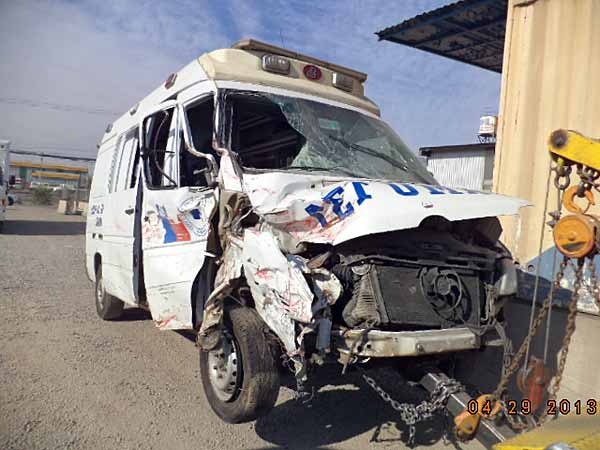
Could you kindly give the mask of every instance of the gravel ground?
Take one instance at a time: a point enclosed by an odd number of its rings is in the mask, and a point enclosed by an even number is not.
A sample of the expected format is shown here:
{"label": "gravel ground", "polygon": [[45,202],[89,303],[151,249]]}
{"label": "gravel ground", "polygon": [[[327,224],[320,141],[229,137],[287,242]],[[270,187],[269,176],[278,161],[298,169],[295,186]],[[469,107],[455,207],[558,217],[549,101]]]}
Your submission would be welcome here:
{"label": "gravel ground", "polygon": [[[269,416],[250,424],[230,425],[221,422],[211,411],[204,397],[199,380],[197,351],[190,336],[156,329],[146,312],[128,308],[123,321],[104,322],[97,318],[93,304],[93,288],[84,271],[84,223],[80,217],[58,215],[53,209],[19,205],[9,209],[4,235],[0,235],[0,377],[0,449],[180,449],[297,448],[376,449],[403,448],[406,431],[395,412],[364,385],[355,373],[340,377],[338,367],[322,369],[317,378],[320,387],[311,407],[297,405],[289,388],[282,388],[276,407]],[[483,449],[478,443],[443,446],[439,422],[426,422],[417,429],[419,448]],[[419,391],[399,387],[396,379],[388,374],[382,382],[397,400],[422,399]]]}

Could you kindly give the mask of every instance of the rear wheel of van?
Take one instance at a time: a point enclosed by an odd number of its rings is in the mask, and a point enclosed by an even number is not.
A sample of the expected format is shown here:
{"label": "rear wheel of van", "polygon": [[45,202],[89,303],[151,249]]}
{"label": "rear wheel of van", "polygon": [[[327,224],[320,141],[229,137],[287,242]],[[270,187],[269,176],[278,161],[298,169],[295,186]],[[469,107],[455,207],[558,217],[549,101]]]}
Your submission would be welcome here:
{"label": "rear wheel of van", "polygon": [[124,306],[123,302],[106,292],[102,275],[102,268],[100,264],[96,272],[95,299],[96,309],[99,317],[105,320],[114,320],[122,316]]}
{"label": "rear wheel of van", "polygon": [[220,418],[229,423],[239,423],[248,422],[265,415],[272,409],[277,399],[280,387],[279,374],[276,361],[267,338],[265,326],[255,310],[246,307],[236,306],[229,310],[225,322],[225,329],[219,347],[207,352],[200,349],[200,373],[205,394],[211,407]]}

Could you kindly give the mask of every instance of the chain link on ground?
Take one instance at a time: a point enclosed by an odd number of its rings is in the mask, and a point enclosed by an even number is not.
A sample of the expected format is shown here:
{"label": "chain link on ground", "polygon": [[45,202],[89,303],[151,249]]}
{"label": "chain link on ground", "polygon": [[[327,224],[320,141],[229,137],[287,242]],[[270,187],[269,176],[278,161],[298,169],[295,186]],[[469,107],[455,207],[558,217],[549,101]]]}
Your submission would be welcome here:
{"label": "chain link on ground", "polygon": [[400,402],[394,399],[364,370],[359,368],[363,379],[379,396],[395,410],[399,412],[401,420],[406,424],[409,429],[409,435],[407,443],[411,447],[414,443],[416,430],[415,425],[420,422],[432,418],[434,414],[445,409],[446,404],[450,396],[455,393],[462,391],[465,388],[457,381],[452,379],[447,382],[443,382],[439,383],[432,392],[429,400],[424,400],[418,404],[406,402]]}

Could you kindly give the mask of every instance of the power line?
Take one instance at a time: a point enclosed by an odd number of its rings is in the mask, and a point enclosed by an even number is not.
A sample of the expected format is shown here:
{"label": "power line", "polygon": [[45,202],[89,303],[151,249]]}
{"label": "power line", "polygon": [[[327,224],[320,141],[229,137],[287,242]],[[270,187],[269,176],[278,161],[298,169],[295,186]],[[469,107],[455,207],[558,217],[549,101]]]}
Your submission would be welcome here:
{"label": "power line", "polygon": [[39,151],[43,152],[48,151],[52,152],[56,151],[61,152],[69,152],[67,153],[76,152],[74,153],[85,151],[82,147],[55,146],[49,145],[51,146],[43,145],[25,145],[17,144],[16,147],[10,147],[13,148],[17,148],[24,151]]}
{"label": "power line", "polygon": [[0,97],[0,103],[22,105],[32,107],[53,109],[65,112],[79,112],[88,114],[101,115],[120,116],[122,113],[115,112],[110,110],[99,108],[93,108],[77,105],[56,103],[54,102],[41,101],[11,97]]}
{"label": "power line", "polygon": [[85,157],[81,156],[74,156],[54,154],[54,153],[39,152],[28,150],[12,149],[11,147],[10,152],[11,153],[23,155],[28,155],[53,158],[69,160],[95,162],[96,158]]}

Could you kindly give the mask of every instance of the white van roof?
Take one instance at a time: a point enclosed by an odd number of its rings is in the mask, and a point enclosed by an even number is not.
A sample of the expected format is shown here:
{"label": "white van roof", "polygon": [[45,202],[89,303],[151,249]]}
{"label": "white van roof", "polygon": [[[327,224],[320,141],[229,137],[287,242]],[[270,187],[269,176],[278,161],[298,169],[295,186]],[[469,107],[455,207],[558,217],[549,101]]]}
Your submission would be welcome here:
{"label": "white van roof", "polygon": [[[246,39],[234,44],[232,48],[215,50],[204,54],[177,72],[170,75],[165,82],[114,122],[108,126],[101,142],[108,140],[117,133],[130,128],[136,124],[145,111],[173,97],[191,85],[208,79],[218,81],[236,81],[286,89],[320,97],[346,104],[380,115],[379,107],[364,95],[364,83],[367,78],[367,74],[306,55],[251,39]],[[284,57],[290,61],[290,74],[278,74],[263,69],[263,55],[276,55]],[[333,85],[334,74],[341,74],[353,80],[352,90],[342,90]],[[304,75],[304,68],[309,65],[317,66],[320,70],[320,78],[312,81]]]}

